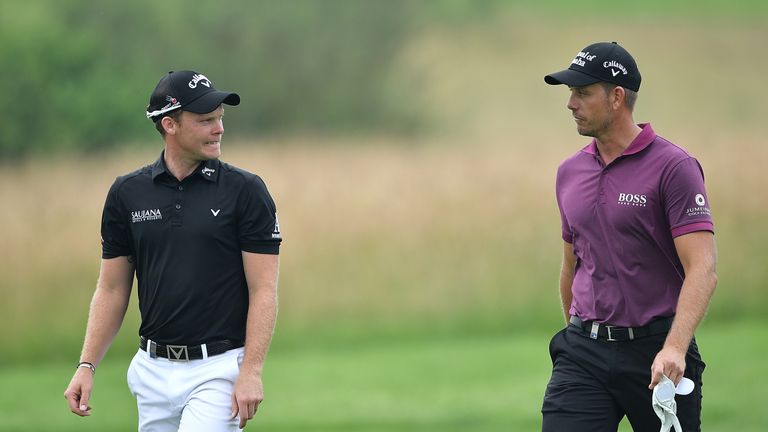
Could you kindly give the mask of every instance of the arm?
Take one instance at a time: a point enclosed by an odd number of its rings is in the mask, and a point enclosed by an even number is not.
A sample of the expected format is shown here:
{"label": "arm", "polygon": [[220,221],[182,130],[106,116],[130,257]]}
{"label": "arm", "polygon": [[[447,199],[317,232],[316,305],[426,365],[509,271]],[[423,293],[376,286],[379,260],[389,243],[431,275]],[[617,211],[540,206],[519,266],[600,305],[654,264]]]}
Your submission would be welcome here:
{"label": "arm", "polygon": [[563,259],[560,274],[559,284],[560,292],[560,297],[565,320],[567,327],[570,317],[570,308],[572,301],[572,287],[574,276],[576,261],[576,257],[573,251],[573,244],[564,241]]}
{"label": "arm", "polygon": [[277,283],[279,263],[279,255],[261,254],[242,252],[244,269],[249,292],[249,304],[246,328],[246,336],[244,357],[239,376],[234,386],[232,398],[232,417],[240,416],[240,428],[244,428],[248,420],[252,419],[263,398],[262,371],[265,358],[273,334],[277,312]]}
{"label": "arm", "polygon": [[694,333],[706,311],[717,282],[716,269],[716,248],[713,234],[708,231],[698,231],[677,237],[674,240],[678,255],[684,268],[685,276],[679,297],[674,321],[661,351],[657,354],[651,367],[651,381],[649,388],[653,388],[660,380],[663,373],[677,385],[685,370],[685,357]]}
{"label": "arm", "polygon": [[[102,260],[100,274],[95,292],[91,302],[85,339],[80,360],[98,365],[102,359],[117,333],[122,323],[128,304],[132,287],[135,265],[129,261],[127,257],[123,257]],[[78,368],[64,394],[73,413],[82,416],[90,416],[90,408],[88,404],[93,386],[93,374],[90,369]]]}

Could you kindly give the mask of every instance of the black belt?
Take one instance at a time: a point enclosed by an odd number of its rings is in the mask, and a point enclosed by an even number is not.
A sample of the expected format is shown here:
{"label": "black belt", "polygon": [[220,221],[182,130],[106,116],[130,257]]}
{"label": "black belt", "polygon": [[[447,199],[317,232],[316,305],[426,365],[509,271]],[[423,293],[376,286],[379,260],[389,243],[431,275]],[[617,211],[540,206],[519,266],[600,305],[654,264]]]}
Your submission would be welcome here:
{"label": "black belt", "polygon": [[148,339],[141,335],[140,340],[140,349],[147,352],[151,358],[161,357],[173,361],[185,361],[203,359],[203,347],[208,357],[220,354],[232,349],[242,347],[244,344],[238,341],[228,340],[215,341],[199,345],[169,345],[160,344],[150,340],[148,350],[147,345]]}
{"label": "black belt", "polygon": [[603,339],[609,341],[626,341],[658,334],[667,333],[671,327],[673,318],[671,317],[657,319],[642,327],[620,327],[592,321],[582,321],[578,316],[570,316],[570,324],[581,330],[581,332],[593,339]]}

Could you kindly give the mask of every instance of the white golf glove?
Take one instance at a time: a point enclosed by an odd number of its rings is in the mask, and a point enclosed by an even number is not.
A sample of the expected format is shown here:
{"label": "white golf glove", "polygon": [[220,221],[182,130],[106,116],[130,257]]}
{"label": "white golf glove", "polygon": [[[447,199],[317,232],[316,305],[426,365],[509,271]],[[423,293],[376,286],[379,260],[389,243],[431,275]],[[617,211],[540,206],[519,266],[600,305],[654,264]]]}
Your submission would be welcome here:
{"label": "white golf glove", "polygon": [[661,381],[653,388],[652,405],[654,411],[661,421],[661,427],[660,432],[669,432],[674,425],[675,432],[684,432],[676,415],[676,403],[675,399],[676,389],[675,385],[667,376],[663,375]]}

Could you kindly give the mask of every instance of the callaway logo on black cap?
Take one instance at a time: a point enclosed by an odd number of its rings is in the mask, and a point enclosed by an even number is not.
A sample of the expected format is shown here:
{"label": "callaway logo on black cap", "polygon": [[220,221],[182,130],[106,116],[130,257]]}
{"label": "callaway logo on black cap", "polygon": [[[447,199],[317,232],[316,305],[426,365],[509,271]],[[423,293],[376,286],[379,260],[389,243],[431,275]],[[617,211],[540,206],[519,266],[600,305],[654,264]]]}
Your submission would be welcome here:
{"label": "callaway logo on black cap", "polygon": [[581,87],[600,82],[612,83],[636,92],[640,89],[641,77],[635,61],[631,55],[622,47],[615,42],[600,42],[588,46],[578,53],[571,63],[568,69],[545,76],[545,82],[552,85],[564,84],[573,87]]}
{"label": "callaway logo on black cap", "polygon": [[202,114],[212,112],[221,104],[236,105],[240,104],[240,97],[236,93],[217,91],[210,80],[204,75],[193,71],[186,70],[182,71],[171,71],[159,81],[150,98],[146,113],[147,117],[154,121],[161,119],[168,112],[181,108],[186,111]]}

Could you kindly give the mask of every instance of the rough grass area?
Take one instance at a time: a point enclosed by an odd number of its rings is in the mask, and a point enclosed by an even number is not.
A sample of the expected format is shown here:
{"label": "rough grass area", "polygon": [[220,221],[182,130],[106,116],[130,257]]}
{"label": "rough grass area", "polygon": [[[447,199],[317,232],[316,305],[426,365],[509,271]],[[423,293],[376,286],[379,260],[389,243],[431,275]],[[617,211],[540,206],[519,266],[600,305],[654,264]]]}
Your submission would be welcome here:
{"label": "rough grass area", "polygon": [[[225,148],[225,160],[261,173],[276,198],[285,240],[281,253],[279,333],[302,340],[307,332],[363,340],[370,332],[405,333],[420,327],[424,333],[461,332],[463,327],[499,332],[511,325],[533,328],[558,320],[557,278],[561,247],[552,178],[560,157],[573,151],[567,141],[552,140],[552,147],[500,146],[469,147],[428,145],[412,148],[395,145],[357,146],[301,141],[255,149],[242,145]],[[0,189],[15,211],[0,213],[5,265],[0,283],[1,309],[7,323],[0,331],[4,352],[0,363],[26,359],[33,352],[35,360],[77,357],[100,260],[99,225],[104,196],[114,176],[157,156],[153,153],[123,155],[112,159],[34,162],[7,172],[23,190],[4,182]],[[719,246],[719,285],[709,317],[717,320],[746,315],[760,316],[768,305],[768,294],[765,290],[768,233],[760,220],[768,210],[765,200],[757,200],[762,168],[745,162],[736,172],[732,149],[703,146],[696,151],[706,169]],[[132,350],[138,325],[135,297],[116,349]],[[768,157],[760,141],[742,141],[756,160]]]}
{"label": "rough grass area", "polygon": [[[512,325],[535,328],[558,321],[556,286],[560,255],[559,221],[553,193],[556,166],[587,142],[576,134],[566,104],[567,89],[543,84],[543,75],[566,66],[577,50],[594,40],[619,40],[631,50],[641,66],[643,85],[635,114],[636,121],[651,121],[657,132],[695,154],[704,167],[717,233],[720,281],[709,319],[726,320],[747,315],[762,316],[768,305],[767,231],[763,221],[768,210],[762,161],[768,160],[763,120],[768,114],[768,105],[763,104],[759,71],[768,67],[766,56],[755,56],[768,38],[765,22],[731,17],[722,3],[720,19],[692,14],[673,21],[663,14],[634,20],[568,19],[536,9],[509,7],[480,21],[469,19],[424,26],[397,59],[404,73],[419,75],[423,81],[417,96],[426,106],[434,128],[427,136],[416,138],[366,136],[338,138],[310,136],[232,140],[239,124],[228,124],[222,159],[262,175],[276,199],[285,239],[282,251],[280,335],[302,343],[307,333],[328,339],[361,340],[371,333],[410,334],[415,327],[424,334],[502,331]],[[0,313],[6,324],[0,328],[1,364],[38,359],[69,359],[77,355],[100,259],[99,222],[106,191],[113,179],[155,159],[161,143],[156,136],[157,149],[87,156],[2,163],[0,235],[3,241],[0,271]],[[137,326],[136,311],[132,307],[115,348],[125,353],[132,349]],[[721,3],[709,0],[701,10],[713,10]],[[472,8],[456,3],[456,11]]]}

